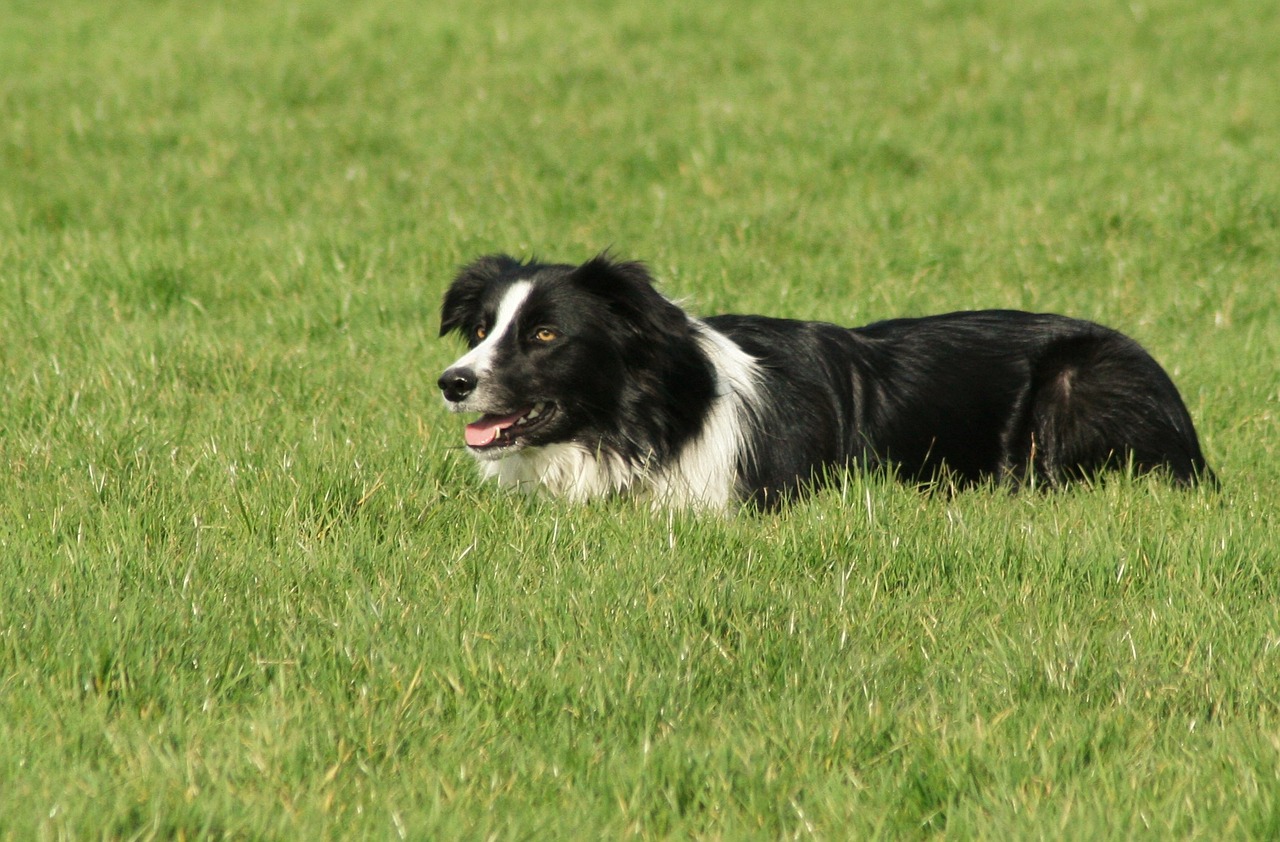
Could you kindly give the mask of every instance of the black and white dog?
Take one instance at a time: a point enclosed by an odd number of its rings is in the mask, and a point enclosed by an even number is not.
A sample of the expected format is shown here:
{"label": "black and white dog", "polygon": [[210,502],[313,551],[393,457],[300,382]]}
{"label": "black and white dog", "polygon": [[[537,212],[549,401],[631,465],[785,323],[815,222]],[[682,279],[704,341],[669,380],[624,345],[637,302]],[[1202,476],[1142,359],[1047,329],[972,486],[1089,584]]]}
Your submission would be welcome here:
{"label": "black and white dog", "polygon": [[802,492],[843,467],[887,468],[906,480],[925,482],[943,478],[964,486],[984,479],[1055,486],[1111,468],[1166,472],[1179,485],[1211,479],[1189,414],[1168,375],[1136,342],[1108,328],[1063,316],[994,310],[885,321],[858,328],[746,315],[695,318],[656,291],[644,265],[600,256],[579,266],[525,262],[499,254],[478,259],[460,272],[443,301],[441,335],[458,330],[470,346],[437,382],[451,411],[481,414],[466,427],[465,440],[486,475],[509,487],[540,488],[577,500],[615,493],[645,494],[656,503],[715,508],[743,500],[767,507]]}

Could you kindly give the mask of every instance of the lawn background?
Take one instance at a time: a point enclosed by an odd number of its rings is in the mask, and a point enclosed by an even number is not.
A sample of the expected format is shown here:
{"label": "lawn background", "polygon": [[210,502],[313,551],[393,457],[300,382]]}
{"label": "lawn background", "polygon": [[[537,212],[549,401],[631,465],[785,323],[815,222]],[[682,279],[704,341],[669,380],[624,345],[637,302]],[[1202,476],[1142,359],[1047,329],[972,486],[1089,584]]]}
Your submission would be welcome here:
{"label": "lawn background", "polygon": [[[1274,838],[1280,834],[1280,567],[1277,413],[1280,409],[1280,9],[1272,2],[758,2],[295,3],[9,0],[0,17],[0,836],[7,838],[543,838],[688,837]],[[1181,387],[1224,488],[1218,494],[1122,480],[1051,496],[981,492],[927,495],[860,475],[778,515],[711,518],[614,502],[582,507],[509,496],[479,484],[432,384],[459,348],[436,338],[438,300],[457,265],[491,249],[577,262],[605,248],[648,262],[668,292],[702,313],[736,309],[846,323],[988,305],[1065,312],[1113,324],[1146,344]]]}

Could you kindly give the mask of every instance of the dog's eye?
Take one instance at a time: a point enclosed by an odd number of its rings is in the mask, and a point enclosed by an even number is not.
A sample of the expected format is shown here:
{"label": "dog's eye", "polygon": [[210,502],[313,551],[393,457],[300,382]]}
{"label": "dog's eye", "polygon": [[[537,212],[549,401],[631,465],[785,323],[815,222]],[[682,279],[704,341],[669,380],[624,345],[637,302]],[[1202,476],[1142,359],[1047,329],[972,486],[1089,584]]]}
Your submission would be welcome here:
{"label": "dog's eye", "polygon": [[534,338],[538,341],[544,343],[549,343],[559,338],[558,332],[551,328],[543,327],[535,331]]}
{"label": "dog's eye", "polygon": [[476,340],[483,340],[487,335],[487,329],[482,325],[475,327],[473,334]]}

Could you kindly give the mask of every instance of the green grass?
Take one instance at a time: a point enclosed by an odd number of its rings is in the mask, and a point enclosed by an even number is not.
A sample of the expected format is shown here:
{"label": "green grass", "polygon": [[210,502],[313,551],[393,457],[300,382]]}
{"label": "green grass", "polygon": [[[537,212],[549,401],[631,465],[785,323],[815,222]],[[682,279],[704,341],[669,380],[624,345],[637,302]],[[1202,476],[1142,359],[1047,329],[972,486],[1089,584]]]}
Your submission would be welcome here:
{"label": "green grass", "polygon": [[[1273,3],[953,2],[889,4],[483,3],[103,3],[15,0],[0,15],[0,802],[0,838],[901,838],[1274,838],[1280,834],[1280,286],[1280,21]],[[438,299],[456,266],[489,249],[579,261],[606,247],[649,262],[667,290],[699,311],[753,311],[847,323],[984,305],[1060,311],[1110,323],[1144,342],[1182,388],[1224,489],[1188,493],[1124,478],[1059,494],[925,494],[862,475],[778,514],[713,518],[611,502],[582,507],[506,495],[479,483],[433,382],[459,348],[436,338]]]}

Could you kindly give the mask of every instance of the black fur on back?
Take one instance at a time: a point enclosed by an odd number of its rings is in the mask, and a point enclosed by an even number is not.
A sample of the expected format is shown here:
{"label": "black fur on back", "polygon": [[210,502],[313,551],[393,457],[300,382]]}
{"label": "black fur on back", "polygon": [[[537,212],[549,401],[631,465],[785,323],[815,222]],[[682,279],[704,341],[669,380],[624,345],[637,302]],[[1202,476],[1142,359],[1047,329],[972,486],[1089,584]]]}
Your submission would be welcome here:
{"label": "black fur on back", "polygon": [[705,320],[758,360],[767,400],[758,408],[759,422],[753,428],[755,460],[743,466],[745,487],[756,495],[785,497],[810,479],[849,464],[888,468],[904,479],[925,483],[944,475],[964,486],[989,478],[1019,484],[1034,481],[1053,486],[1131,464],[1137,473],[1164,469],[1179,484],[1211,478],[1186,407],[1166,373],[1136,342],[1109,328],[1057,315],[991,310],[885,321],[856,329],[754,316],[716,316]]}

